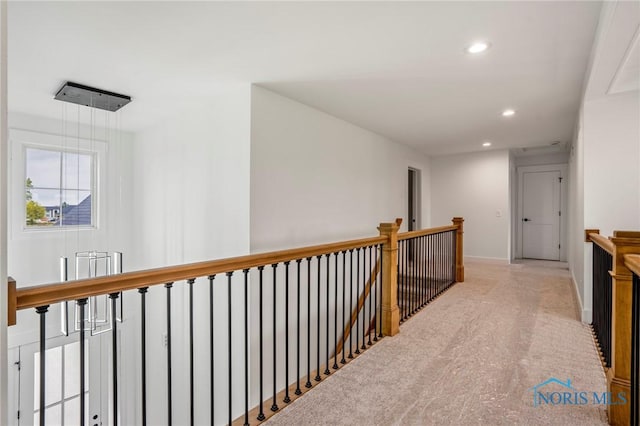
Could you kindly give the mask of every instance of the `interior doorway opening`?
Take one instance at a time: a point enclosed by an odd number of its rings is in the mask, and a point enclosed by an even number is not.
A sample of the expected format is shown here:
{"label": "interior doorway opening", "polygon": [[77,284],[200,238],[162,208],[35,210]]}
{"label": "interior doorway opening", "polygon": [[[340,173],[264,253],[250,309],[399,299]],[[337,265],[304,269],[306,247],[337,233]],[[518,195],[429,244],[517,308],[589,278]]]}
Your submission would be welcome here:
{"label": "interior doorway opening", "polygon": [[420,221],[421,211],[420,186],[421,179],[420,178],[420,170],[413,168],[408,168],[408,193],[407,200],[408,198],[407,213],[407,227],[408,231],[419,230],[421,225]]}

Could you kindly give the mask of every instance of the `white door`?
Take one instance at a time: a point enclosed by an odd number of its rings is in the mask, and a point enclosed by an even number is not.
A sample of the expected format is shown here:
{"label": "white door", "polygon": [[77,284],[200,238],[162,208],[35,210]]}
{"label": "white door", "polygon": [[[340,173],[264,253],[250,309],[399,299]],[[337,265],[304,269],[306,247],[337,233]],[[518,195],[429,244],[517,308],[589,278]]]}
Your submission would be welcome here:
{"label": "white door", "polygon": [[525,171],[522,175],[522,258],[560,260],[560,221],[561,217],[560,204],[561,173],[558,169],[551,171]]}
{"label": "white door", "polygon": [[[47,425],[78,425],[80,417],[80,387],[79,383],[80,373],[78,334],[74,333],[69,337],[64,336],[46,339],[46,361],[45,412]],[[39,343],[32,343],[19,347],[20,366],[19,377],[20,398],[19,403],[19,418],[15,424],[20,425],[37,425],[39,421]],[[87,344],[85,354],[85,361],[87,368],[85,375],[86,426],[106,425],[104,402],[106,395],[105,378],[100,366],[103,361],[100,346],[101,336],[87,337]]]}

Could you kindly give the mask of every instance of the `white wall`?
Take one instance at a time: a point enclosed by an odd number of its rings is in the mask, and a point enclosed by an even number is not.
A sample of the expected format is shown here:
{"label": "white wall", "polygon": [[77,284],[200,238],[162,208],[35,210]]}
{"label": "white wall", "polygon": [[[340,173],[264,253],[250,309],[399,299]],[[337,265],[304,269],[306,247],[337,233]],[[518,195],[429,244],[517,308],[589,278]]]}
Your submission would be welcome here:
{"label": "white wall", "polygon": [[602,235],[612,235],[613,230],[640,230],[640,178],[638,171],[640,164],[640,97],[636,91],[585,102],[583,123],[584,153],[584,224],[586,228],[599,228]]}
{"label": "white wall", "polygon": [[510,207],[509,198],[509,152],[505,150],[489,150],[481,152],[432,158],[431,195],[431,217],[434,224],[446,223],[448,219],[454,216],[464,216],[464,256],[500,259],[508,260],[509,256],[510,223],[509,216]]}
{"label": "white wall", "polygon": [[[408,167],[420,170],[421,226],[430,226],[429,207],[430,163],[427,157],[405,146],[327,114],[259,87],[252,87],[251,126],[251,252],[259,252],[378,235],[376,228],[380,222],[391,222],[397,217],[407,218]],[[273,384],[271,369],[273,360],[272,343],[276,339],[278,350],[278,366],[277,389],[282,389],[286,385],[282,373],[285,332],[283,309],[277,309],[275,338],[273,328],[273,304],[272,267],[266,267],[263,299],[265,328],[264,379],[265,395],[271,395]],[[318,316],[315,297],[312,293],[313,305],[303,311],[300,340],[304,342],[310,337],[315,342]],[[304,303],[309,288],[316,288],[317,261],[315,257],[308,270],[304,260],[301,271],[303,284],[299,295]],[[253,355],[251,365],[252,384],[250,407],[258,402],[256,383],[259,369],[257,356]],[[259,328],[257,315],[251,315],[251,353],[258,354],[260,341],[255,333]],[[321,318],[320,364],[326,355],[325,339],[328,333],[331,346],[335,338],[332,330],[326,331]],[[294,327],[290,327],[291,354],[290,359],[290,381],[295,381],[296,358],[293,352],[296,337]],[[290,319],[295,318],[294,281],[297,263],[291,262]],[[259,300],[255,270],[250,291],[252,313],[257,312]],[[276,290],[278,307],[284,303],[283,264],[277,271],[280,277]],[[329,312],[342,304],[342,297],[333,293],[329,297]],[[300,354],[303,365],[300,373],[306,373],[307,346],[303,344]],[[314,342],[309,353],[313,370],[318,363]],[[326,257],[321,266],[322,283],[326,278]],[[326,307],[327,299],[323,288],[321,296],[322,310]],[[332,258],[329,275],[333,278],[335,271]],[[449,224],[452,217],[448,217],[436,225]],[[307,271],[310,271],[311,283],[307,284]],[[312,332],[309,336],[306,332],[307,324]],[[267,411],[271,404],[264,404]]]}
{"label": "white wall", "polygon": [[[133,152],[135,168],[134,177],[133,229],[135,269],[155,267],[242,255],[249,253],[250,103],[250,89],[248,85],[227,86],[205,104],[199,103],[153,127],[136,134]],[[163,343],[166,326],[166,289],[156,285],[148,291],[148,306],[153,307],[147,314],[149,424],[166,424],[166,363],[167,349]],[[188,316],[187,284],[179,282],[172,288],[173,378],[173,424],[188,424],[189,407]],[[209,424],[209,285],[206,277],[197,280],[194,289],[196,396],[196,424]],[[224,373],[227,363],[227,276],[218,276],[214,282],[215,338],[217,342],[215,353],[216,370]],[[234,335],[241,336],[242,277],[233,277]],[[217,424],[226,423],[226,378],[218,376],[216,383]],[[242,389],[235,389],[234,417],[240,414]],[[242,366],[236,361],[233,370],[235,380],[242,381]],[[242,359],[240,342],[233,343],[233,359]],[[136,350],[140,338],[137,334],[129,339]],[[137,351],[129,349],[137,358]]]}
{"label": "white wall", "polygon": [[[408,179],[408,167],[421,170],[422,227],[428,227],[431,222],[429,216],[429,158],[403,145],[395,143],[381,136],[255,85],[252,90],[251,158],[251,250],[254,252],[377,235],[376,228],[380,222],[391,222],[397,217],[406,218],[402,228],[406,230]],[[451,217],[432,223],[437,225],[450,224]]]}

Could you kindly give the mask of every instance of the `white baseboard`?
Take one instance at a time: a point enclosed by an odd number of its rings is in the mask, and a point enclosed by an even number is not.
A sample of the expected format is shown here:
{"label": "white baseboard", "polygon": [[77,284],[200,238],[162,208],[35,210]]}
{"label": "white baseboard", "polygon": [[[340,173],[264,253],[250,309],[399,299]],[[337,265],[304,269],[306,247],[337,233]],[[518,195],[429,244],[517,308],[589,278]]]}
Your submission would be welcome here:
{"label": "white baseboard", "polygon": [[592,320],[592,309],[585,309],[583,303],[582,298],[579,293],[579,288],[572,269],[570,269],[571,277],[572,282],[577,302],[578,300],[580,314],[582,322],[586,324],[591,324]]}

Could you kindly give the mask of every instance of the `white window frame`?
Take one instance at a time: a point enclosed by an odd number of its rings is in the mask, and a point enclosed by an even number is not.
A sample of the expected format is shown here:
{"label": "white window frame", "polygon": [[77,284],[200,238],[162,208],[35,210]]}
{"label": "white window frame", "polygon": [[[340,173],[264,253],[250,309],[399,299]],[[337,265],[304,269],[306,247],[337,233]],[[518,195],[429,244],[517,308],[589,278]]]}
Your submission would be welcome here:
{"label": "white window frame", "polygon": [[[63,232],[94,231],[99,230],[105,211],[102,201],[106,179],[104,175],[106,169],[104,165],[106,160],[107,144],[101,140],[91,140],[69,136],[65,137],[58,135],[42,133],[19,129],[9,129],[9,139],[11,156],[9,171],[11,191],[9,197],[11,202],[9,214],[11,238],[31,238],[35,235],[58,234]],[[92,185],[91,183],[92,225],[36,227],[30,227],[26,225],[25,215],[26,201],[25,183],[26,175],[26,151],[30,148],[76,153],[93,155]]]}

